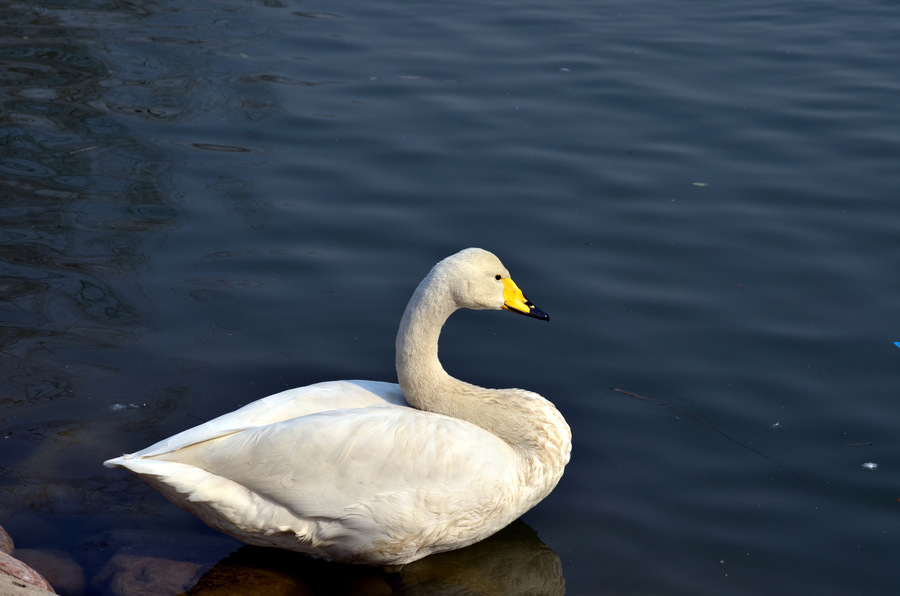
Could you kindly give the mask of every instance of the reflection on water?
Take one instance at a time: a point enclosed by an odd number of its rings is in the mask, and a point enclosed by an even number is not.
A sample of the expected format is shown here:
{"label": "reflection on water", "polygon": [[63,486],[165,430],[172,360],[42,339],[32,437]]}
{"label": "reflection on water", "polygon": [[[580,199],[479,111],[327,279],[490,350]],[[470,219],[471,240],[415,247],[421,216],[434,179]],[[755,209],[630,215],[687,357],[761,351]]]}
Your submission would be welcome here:
{"label": "reflection on water", "polygon": [[0,193],[0,321],[0,345],[6,373],[0,381],[0,406],[25,406],[74,396],[79,376],[91,373],[89,367],[72,366],[71,350],[112,348],[141,333],[141,317],[150,306],[135,282],[135,276],[147,263],[165,231],[179,225],[164,188],[168,165],[160,152],[130,136],[106,111],[95,107],[106,91],[107,66],[67,38],[65,29],[50,14],[14,7],[3,10],[3,44],[0,48]]}
{"label": "reflection on water", "polygon": [[298,553],[246,546],[221,561],[201,578],[188,594],[199,596],[240,593],[245,595],[300,594],[350,594],[362,596],[375,596],[395,594],[418,594],[431,596],[464,594],[486,596],[552,596],[566,593],[559,557],[524,522],[518,521],[482,542],[461,550],[435,555],[395,569],[341,565],[319,561]]}
{"label": "reflection on water", "polygon": [[[99,471],[84,478],[92,447],[84,439],[98,422],[88,416],[97,379],[116,375],[116,355],[146,333],[144,317],[154,309],[137,281],[170,230],[182,225],[169,200],[170,157],[143,140],[116,119],[106,100],[112,88],[110,67],[82,44],[61,18],[74,13],[17,5],[0,7],[0,171],[0,397],[3,449],[0,465],[0,522],[14,533],[20,526],[30,529],[31,535],[19,531],[16,540],[34,538],[41,530],[40,515],[92,512],[106,488]],[[159,399],[141,413],[148,415],[175,402]]]}

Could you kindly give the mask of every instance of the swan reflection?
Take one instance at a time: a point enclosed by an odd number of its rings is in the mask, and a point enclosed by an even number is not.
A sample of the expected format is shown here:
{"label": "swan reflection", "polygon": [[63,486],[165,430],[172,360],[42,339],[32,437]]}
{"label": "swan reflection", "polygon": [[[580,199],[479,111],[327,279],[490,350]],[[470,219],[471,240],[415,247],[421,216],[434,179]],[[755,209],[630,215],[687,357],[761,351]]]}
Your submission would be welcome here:
{"label": "swan reflection", "polygon": [[561,595],[566,592],[560,560],[554,551],[540,540],[536,533],[520,519],[489,538],[465,549],[433,555],[400,567],[371,567],[330,563],[292,552],[251,546],[244,546],[222,560],[202,577],[187,594],[194,596],[208,596],[240,593],[245,596],[291,594],[380,596],[394,594],[414,595],[543,596]]}

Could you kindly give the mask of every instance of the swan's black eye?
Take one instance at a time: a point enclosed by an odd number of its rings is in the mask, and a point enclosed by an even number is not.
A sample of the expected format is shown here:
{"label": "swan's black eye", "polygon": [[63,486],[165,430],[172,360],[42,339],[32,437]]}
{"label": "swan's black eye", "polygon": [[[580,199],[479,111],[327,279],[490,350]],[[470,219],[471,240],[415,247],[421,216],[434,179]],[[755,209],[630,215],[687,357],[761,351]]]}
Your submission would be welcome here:
{"label": "swan's black eye", "polygon": [[496,274],[495,277],[496,280],[501,280],[501,276],[500,274]]}

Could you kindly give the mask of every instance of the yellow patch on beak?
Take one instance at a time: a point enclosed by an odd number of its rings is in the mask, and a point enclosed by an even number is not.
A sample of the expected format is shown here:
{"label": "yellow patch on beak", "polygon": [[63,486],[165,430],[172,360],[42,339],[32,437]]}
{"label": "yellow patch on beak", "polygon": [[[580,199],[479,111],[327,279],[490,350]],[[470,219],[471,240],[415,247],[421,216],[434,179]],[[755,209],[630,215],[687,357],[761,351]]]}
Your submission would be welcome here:
{"label": "yellow patch on beak", "polygon": [[503,308],[509,311],[544,320],[549,320],[549,315],[537,307],[527,299],[511,278],[504,278],[502,281],[504,289],[503,293],[504,301]]}

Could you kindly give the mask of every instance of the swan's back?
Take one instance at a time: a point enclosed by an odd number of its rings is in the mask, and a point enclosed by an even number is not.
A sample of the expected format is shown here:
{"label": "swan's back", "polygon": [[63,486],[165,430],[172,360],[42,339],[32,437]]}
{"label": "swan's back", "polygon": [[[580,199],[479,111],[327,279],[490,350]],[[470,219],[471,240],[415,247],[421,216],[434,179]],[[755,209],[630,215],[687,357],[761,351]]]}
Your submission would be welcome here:
{"label": "swan's back", "polygon": [[[126,460],[135,457],[146,457],[174,451],[186,446],[240,431],[328,410],[341,410],[386,405],[407,406],[401,390],[396,383],[361,380],[329,381],[283,391],[253,402],[239,409],[172,436],[135,453],[123,456]],[[118,464],[120,457],[109,461]]]}

